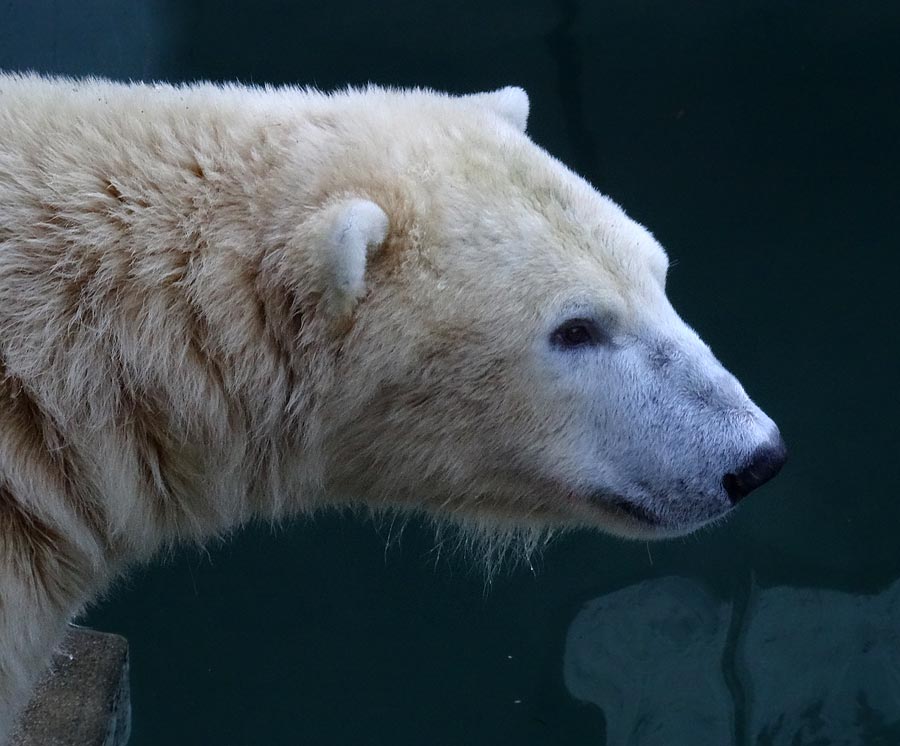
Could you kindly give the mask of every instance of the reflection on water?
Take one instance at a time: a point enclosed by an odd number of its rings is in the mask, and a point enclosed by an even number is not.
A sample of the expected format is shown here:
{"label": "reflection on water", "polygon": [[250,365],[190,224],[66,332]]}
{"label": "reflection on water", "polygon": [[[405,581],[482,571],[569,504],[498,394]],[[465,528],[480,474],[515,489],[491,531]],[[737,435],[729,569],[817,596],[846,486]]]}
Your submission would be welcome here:
{"label": "reflection on water", "polygon": [[856,596],[835,591],[784,587],[749,589],[748,598],[721,602],[697,582],[676,576],[646,581],[596,599],[583,606],[568,630],[564,662],[565,683],[573,697],[600,706],[607,721],[607,742],[612,746],[672,746],[676,744],[753,744],[757,746],[874,746],[900,743],[900,581],[876,596]]}

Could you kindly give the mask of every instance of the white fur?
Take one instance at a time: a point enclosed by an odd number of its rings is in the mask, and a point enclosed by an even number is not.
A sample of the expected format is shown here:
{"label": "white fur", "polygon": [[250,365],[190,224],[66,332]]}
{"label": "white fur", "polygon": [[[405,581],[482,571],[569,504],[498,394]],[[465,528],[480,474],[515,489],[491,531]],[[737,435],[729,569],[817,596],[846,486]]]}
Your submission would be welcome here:
{"label": "white fur", "polygon": [[[292,88],[147,85],[0,75],[0,741],[69,619],[126,567],[180,542],[208,540],[256,516],[271,520],[332,505],[418,512],[465,527],[462,541],[503,554],[512,541],[529,550],[555,529],[584,524],[627,535],[657,536],[689,529],[727,510],[721,474],[743,463],[774,427],[671,308],[664,294],[666,255],[649,233],[524,136],[529,100],[519,88],[459,99],[428,91],[352,90],[332,95]],[[555,327],[575,313],[608,323],[613,344],[574,353],[549,344]],[[645,508],[660,520],[649,527],[622,512],[614,500]]]}

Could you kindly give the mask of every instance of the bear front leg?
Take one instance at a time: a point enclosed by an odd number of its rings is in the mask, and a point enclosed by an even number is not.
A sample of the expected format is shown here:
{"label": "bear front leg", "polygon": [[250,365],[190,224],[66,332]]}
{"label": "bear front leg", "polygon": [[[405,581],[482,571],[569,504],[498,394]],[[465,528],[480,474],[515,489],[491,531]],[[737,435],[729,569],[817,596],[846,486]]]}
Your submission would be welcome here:
{"label": "bear front leg", "polygon": [[3,521],[11,507],[3,504],[0,493],[0,746],[7,743],[15,728],[18,716],[29,700],[32,689],[48,665],[54,651],[63,639],[68,621],[79,612],[90,597],[90,588],[98,586],[84,555],[76,550],[58,534],[39,522],[30,525],[26,534],[13,532],[10,521]]}

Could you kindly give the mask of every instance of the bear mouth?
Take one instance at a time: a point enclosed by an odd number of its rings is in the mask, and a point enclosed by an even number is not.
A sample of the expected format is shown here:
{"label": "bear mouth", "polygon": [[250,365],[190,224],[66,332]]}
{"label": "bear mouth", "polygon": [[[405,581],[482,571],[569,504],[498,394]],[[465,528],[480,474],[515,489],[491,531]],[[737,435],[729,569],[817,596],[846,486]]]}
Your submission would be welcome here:
{"label": "bear mouth", "polygon": [[630,518],[646,525],[657,526],[661,524],[660,518],[651,512],[644,508],[624,500],[614,500],[610,503],[615,509],[625,514]]}
{"label": "bear mouth", "polygon": [[616,513],[625,517],[644,526],[659,527],[663,525],[664,521],[657,515],[651,511],[626,499],[618,497],[613,497],[606,493],[592,496],[593,500],[599,503],[608,509],[612,509]]}
{"label": "bear mouth", "polygon": [[713,500],[698,496],[693,499],[686,498],[682,500],[681,510],[675,511],[664,508],[662,512],[656,511],[618,494],[607,491],[599,490],[588,494],[588,502],[607,516],[611,515],[624,523],[623,530],[637,530],[636,538],[667,538],[685,535],[694,531],[705,525],[721,520],[731,513],[732,506],[725,506]]}

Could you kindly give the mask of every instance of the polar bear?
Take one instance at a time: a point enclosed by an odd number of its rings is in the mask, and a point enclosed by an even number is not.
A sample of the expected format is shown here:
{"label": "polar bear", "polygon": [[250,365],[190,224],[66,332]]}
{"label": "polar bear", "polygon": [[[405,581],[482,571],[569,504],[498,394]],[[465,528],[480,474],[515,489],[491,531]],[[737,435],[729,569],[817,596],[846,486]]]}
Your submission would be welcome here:
{"label": "polar bear", "polygon": [[526,137],[528,98],[518,87],[464,97],[372,87],[335,93],[208,84],[171,86],[4,75],[0,77],[0,640],[0,731],[6,733],[69,619],[125,568],[179,542],[200,542],[255,517],[277,519],[337,505],[417,512],[458,524],[490,545],[529,544],[559,527],[591,526],[625,536],[652,538],[683,533],[723,516],[739,499],[777,473],[786,456],[778,430],[667,302],[667,256],[650,233]]}

